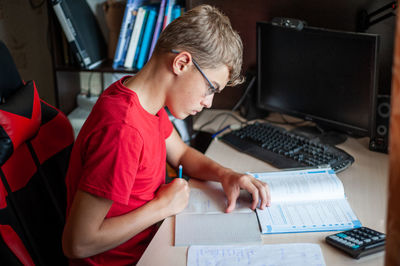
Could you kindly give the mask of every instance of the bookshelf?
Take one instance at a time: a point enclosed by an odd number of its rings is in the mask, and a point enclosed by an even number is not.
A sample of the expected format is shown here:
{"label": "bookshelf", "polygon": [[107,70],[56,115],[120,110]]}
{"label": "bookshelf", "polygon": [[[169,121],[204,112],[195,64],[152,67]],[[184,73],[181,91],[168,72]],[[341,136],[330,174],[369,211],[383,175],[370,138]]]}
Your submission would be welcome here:
{"label": "bookshelf", "polygon": [[[147,34],[146,49],[147,53],[142,53],[143,46],[140,51],[137,63],[135,58],[134,67],[128,68],[121,66],[115,67],[115,59],[108,58],[100,64],[94,67],[88,68],[83,67],[80,65],[90,65],[85,62],[80,64],[72,53],[68,42],[66,36],[71,36],[70,38],[79,40],[80,47],[84,47],[80,53],[82,58],[86,57],[85,53],[89,53],[94,50],[100,50],[102,45],[97,46],[92,44],[98,42],[86,37],[95,31],[82,31],[80,35],[71,34],[76,30],[80,32],[82,23],[79,21],[84,13],[79,14],[82,9],[87,10],[86,6],[73,5],[67,4],[68,8],[62,4],[52,4],[52,0],[47,0],[49,23],[49,37],[52,56],[52,62],[54,79],[55,101],[57,107],[67,115],[73,111],[77,105],[76,97],[81,91],[81,72],[100,73],[101,92],[106,88],[104,74],[133,74],[137,73],[136,64],[139,70],[141,65],[146,62],[150,50],[150,45],[153,41],[153,33],[149,28],[155,28],[155,22],[159,15],[157,5],[152,4],[163,2],[166,10],[168,5],[172,19],[181,13],[181,7],[184,7],[185,2],[181,0],[171,1],[151,0],[132,2],[127,1],[127,6],[131,9],[134,5],[135,11],[138,7],[147,6],[142,8],[153,15],[152,26],[148,27],[150,19],[146,20],[146,28],[144,25],[142,31]],[[101,25],[101,19],[99,13],[106,16],[104,9],[97,13],[97,7],[94,6],[102,7],[106,0],[84,0],[91,7],[92,11],[96,10],[96,20]],[[60,18],[64,23],[64,29],[70,29],[70,34],[64,34],[64,30],[59,21]],[[125,14],[132,14],[123,12],[121,19],[123,25],[125,18]],[[71,29],[67,25],[72,24],[75,29]],[[58,8],[56,13],[54,9],[53,5]],[[92,34],[96,38],[99,34]],[[176,8],[175,4],[181,5]],[[160,19],[165,17],[160,15]],[[96,60],[90,60],[92,63]],[[115,23],[114,19],[111,23]],[[108,57],[112,57],[109,53]],[[130,64],[125,62],[125,65]],[[128,44],[130,49],[130,42]],[[75,13],[72,12],[73,8]],[[75,25],[74,21],[77,21]]]}
{"label": "bookshelf", "polygon": [[55,100],[57,108],[58,108],[67,115],[75,109],[77,105],[77,96],[81,91],[81,73],[83,72],[100,73],[101,84],[104,84],[104,73],[117,73],[134,74],[136,71],[132,69],[120,68],[112,68],[112,59],[107,59],[99,65],[91,69],[84,68],[79,65],[74,58],[68,51],[66,39],[60,24],[56,16],[52,7],[51,0],[47,0],[47,4],[49,24],[49,43],[52,56],[52,62],[54,81]]}

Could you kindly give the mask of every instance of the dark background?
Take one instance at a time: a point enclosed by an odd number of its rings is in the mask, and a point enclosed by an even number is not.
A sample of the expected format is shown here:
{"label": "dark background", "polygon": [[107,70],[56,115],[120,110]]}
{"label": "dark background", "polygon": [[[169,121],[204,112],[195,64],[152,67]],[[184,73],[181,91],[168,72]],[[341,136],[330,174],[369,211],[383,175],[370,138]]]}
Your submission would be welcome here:
{"label": "dark background", "polygon": [[[347,31],[357,31],[357,15],[362,9],[370,13],[392,2],[383,0],[374,1],[368,0],[345,0],[329,1],[307,0],[255,0],[245,1],[233,0],[229,1],[225,0],[204,1],[200,0],[187,0],[186,5],[188,9],[197,5],[204,3],[219,7],[230,19],[234,29],[238,31],[242,39],[244,46],[244,62],[243,69],[244,73],[250,68],[256,68],[256,21],[269,21],[275,17],[286,17],[298,19],[306,21],[309,26],[326,28]],[[395,28],[395,15],[370,27],[366,32],[380,35],[379,70],[378,93],[383,94],[390,94],[391,86],[391,79],[393,55],[393,48]],[[244,87],[226,88],[220,95],[216,95],[213,106],[213,108],[232,108],[242,94]],[[380,14],[385,15],[389,10]]]}

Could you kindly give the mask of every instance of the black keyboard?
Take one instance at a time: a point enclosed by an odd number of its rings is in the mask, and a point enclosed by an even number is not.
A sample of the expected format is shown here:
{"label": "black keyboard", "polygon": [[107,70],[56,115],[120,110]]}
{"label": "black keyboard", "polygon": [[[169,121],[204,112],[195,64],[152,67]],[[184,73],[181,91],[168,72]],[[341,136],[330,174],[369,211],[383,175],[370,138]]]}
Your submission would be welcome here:
{"label": "black keyboard", "polygon": [[272,125],[268,123],[255,123],[244,127],[238,130],[231,131],[219,138],[224,142],[236,149],[240,151],[248,154],[266,162],[280,169],[288,168],[309,167],[316,167],[324,165],[329,165],[337,173],[347,168],[354,162],[354,158],[343,150],[330,145],[320,143],[317,138],[311,139],[288,131],[283,128]]}

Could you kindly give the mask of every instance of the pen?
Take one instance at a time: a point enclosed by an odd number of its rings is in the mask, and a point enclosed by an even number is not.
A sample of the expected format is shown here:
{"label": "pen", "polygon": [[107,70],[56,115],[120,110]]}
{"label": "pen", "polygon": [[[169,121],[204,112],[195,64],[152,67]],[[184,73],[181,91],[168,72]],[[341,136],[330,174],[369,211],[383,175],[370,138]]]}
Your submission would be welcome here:
{"label": "pen", "polygon": [[182,178],[182,165],[179,165],[179,176],[177,177]]}
{"label": "pen", "polygon": [[211,138],[215,138],[217,135],[230,128],[230,125],[227,126],[213,134],[211,137]]}

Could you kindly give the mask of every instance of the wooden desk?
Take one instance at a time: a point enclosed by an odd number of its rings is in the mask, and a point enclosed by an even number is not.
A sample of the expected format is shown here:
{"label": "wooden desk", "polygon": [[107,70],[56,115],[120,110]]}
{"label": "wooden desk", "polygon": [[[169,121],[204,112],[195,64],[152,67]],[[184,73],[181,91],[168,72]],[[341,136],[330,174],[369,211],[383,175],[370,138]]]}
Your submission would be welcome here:
{"label": "wooden desk", "polygon": [[[355,159],[355,163],[347,169],[337,175],[343,183],[348,200],[352,208],[363,225],[382,232],[386,233],[387,190],[388,178],[388,155],[369,151],[368,146],[368,138],[355,139],[349,137],[346,142],[337,146],[352,155]],[[316,243],[320,245],[327,265],[368,265],[375,266],[384,264],[384,256],[383,252],[355,260],[351,258],[325,243],[324,237],[334,232],[314,232],[312,233],[305,233],[262,235],[264,244],[290,243],[299,242]],[[169,265],[173,266],[186,265],[187,255],[187,247],[174,247],[174,229],[175,217],[168,217],[162,224],[138,264],[143,266],[164,265]],[[206,152],[206,155],[223,165],[240,172],[261,172],[276,169],[268,164],[248,155],[238,152],[215,138]],[[219,183],[211,182],[203,182],[193,179],[189,182],[191,186],[205,189],[209,186],[219,186]],[[227,120],[227,123],[232,123],[232,120]],[[220,121],[215,123],[219,125]]]}

